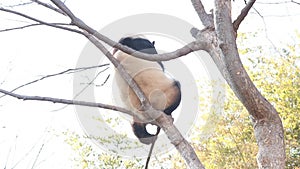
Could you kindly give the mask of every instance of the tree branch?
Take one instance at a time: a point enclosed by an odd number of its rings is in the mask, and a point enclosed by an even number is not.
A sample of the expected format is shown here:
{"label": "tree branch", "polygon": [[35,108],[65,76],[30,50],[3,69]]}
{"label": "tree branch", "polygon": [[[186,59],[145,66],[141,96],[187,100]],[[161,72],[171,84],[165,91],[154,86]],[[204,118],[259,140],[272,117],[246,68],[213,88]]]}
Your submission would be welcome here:
{"label": "tree branch", "polygon": [[202,0],[191,0],[192,2],[192,4],[199,17],[201,21],[205,27],[212,27],[210,28],[214,27],[213,19],[213,15],[212,14],[208,14],[206,13],[203,5],[201,1]]}
{"label": "tree branch", "polygon": [[[235,93],[244,104],[245,106],[255,119],[261,119],[266,117],[266,114],[262,114],[254,109],[257,109],[256,105],[260,104],[256,98],[260,97],[260,99],[264,100],[260,93],[254,85],[246,71],[243,66],[238,53],[237,48],[235,41],[235,36],[233,27],[231,23],[230,9],[226,6],[229,5],[223,1],[218,3],[218,0],[215,0],[216,6],[217,7],[215,15],[216,23],[216,33],[218,41],[218,45],[221,51],[223,56],[221,57],[229,73],[229,77],[226,79]],[[245,88],[250,88],[255,91],[243,90]]]}
{"label": "tree branch", "polygon": [[[108,67],[103,70],[97,73],[93,79],[89,81],[85,87],[81,89],[78,93],[75,94],[74,98],[76,98],[82,93],[92,84],[93,84],[93,83],[100,74],[108,69]],[[106,82],[109,76],[105,79],[105,80],[103,84]]]}
{"label": "tree branch", "polygon": [[14,5],[5,6],[5,7],[12,8],[20,6],[25,6],[26,5],[34,3],[32,2],[23,2],[25,3],[21,3]]}
{"label": "tree branch", "polygon": [[47,8],[59,13],[66,16],[66,14],[62,11],[60,9],[56,8],[51,5],[47,3],[42,2],[38,0],[30,0],[33,2],[38,3],[36,4],[41,5]]}
{"label": "tree branch", "polygon": [[242,9],[240,14],[237,18],[233,23],[234,30],[237,31],[241,23],[245,18],[248,14],[248,13],[254,4],[256,0],[250,0],[243,9]]}
{"label": "tree branch", "polygon": [[[43,80],[48,78],[56,76],[65,74],[69,73],[73,73],[82,71],[95,68],[99,68],[104,66],[108,66],[110,64],[105,64],[101,65],[86,67],[82,67],[73,69],[69,69],[56,73],[47,75],[42,77],[29,82],[19,86],[11,90],[10,92],[13,92],[19,89],[32,84]],[[4,97],[6,95],[2,95],[1,97],[0,95],[0,98]]]}
{"label": "tree branch", "polygon": [[217,41],[218,42],[215,48],[218,49],[213,57],[222,58],[224,69],[218,67],[223,74],[226,80],[235,94],[243,104],[251,116],[254,124],[254,130],[259,149],[257,159],[259,168],[284,168],[285,164],[285,148],[283,136],[283,128],[281,120],[276,110],[261,94],[251,80],[242,63],[239,56],[235,39],[235,31],[232,24],[231,15],[231,1],[225,0],[215,0],[215,4],[216,8],[215,13],[215,21]]}
{"label": "tree branch", "polygon": [[296,4],[299,5],[300,5],[300,2],[297,2],[293,0],[291,0],[291,2]]}
{"label": "tree branch", "polygon": [[121,45],[121,44],[116,42],[101,34],[92,28],[87,25],[73,14],[61,1],[57,0],[51,0],[53,3],[65,13],[69,16],[72,21],[72,25],[73,24],[86,31],[90,34],[94,36],[99,40],[104,42],[109,45],[122,51],[138,58],[139,58],[151,61],[165,61],[177,58],[188,54],[194,51],[201,50],[206,50],[209,45],[210,44],[204,41],[198,41],[192,42],[181,48],[173,52],[162,54],[157,54],[151,55],[153,54],[147,54],[137,51],[134,50],[126,46]]}
{"label": "tree branch", "polygon": [[[14,97],[18,99],[21,99],[25,101],[28,100],[43,101],[48,102],[65,104],[70,105],[78,105],[83,106],[96,107],[111,110],[122,112],[131,116],[137,116],[136,113],[134,113],[124,108],[118,107],[116,106],[99,103],[88,102],[84,101],[70,100],[66,99],[54,98],[50,97],[34,96],[22,95],[7,91],[7,90],[0,89],[0,93]],[[139,115],[138,117],[140,117]]]}
{"label": "tree branch", "polygon": [[[76,32],[77,33],[82,34],[82,32],[78,30],[74,29],[73,29],[66,27],[61,26],[50,23],[48,23],[46,22],[35,18],[19,12],[12,10],[7,9],[0,7],[0,11],[2,11],[14,14],[20,16],[24,17],[25,18],[39,23],[45,25],[52,27],[58,28],[60,29],[67,30],[72,32]],[[71,26],[70,23],[69,25]]]}
{"label": "tree branch", "polygon": [[119,49],[126,53],[130,54],[135,57],[146,60],[151,61],[166,61],[178,58],[182,56],[184,56],[195,51],[202,50],[207,50],[209,45],[207,42],[203,41],[194,41],[172,52],[165,53],[161,54],[150,54],[142,53],[138,51],[132,50],[132,49],[122,45],[118,43],[116,43],[114,47]]}
{"label": "tree branch", "polygon": [[[0,30],[0,32],[4,32],[11,31],[15,30],[22,29],[35,26],[40,26],[45,25],[41,23],[37,23],[35,24],[30,24],[18,27],[4,29]],[[48,24],[57,25],[61,25],[70,26],[70,24],[62,23],[50,23]]]}

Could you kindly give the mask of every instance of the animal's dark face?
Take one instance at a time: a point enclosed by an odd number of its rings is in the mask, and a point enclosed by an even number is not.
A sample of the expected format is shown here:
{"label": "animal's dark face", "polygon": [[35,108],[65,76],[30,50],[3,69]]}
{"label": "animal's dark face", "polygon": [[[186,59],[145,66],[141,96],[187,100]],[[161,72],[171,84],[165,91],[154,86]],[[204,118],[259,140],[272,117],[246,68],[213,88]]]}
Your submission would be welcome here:
{"label": "animal's dark face", "polygon": [[123,38],[118,42],[121,43],[123,45],[127,46],[137,51],[138,51],[149,54],[157,54],[157,52],[154,46],[154,42],[151,43],[149,40],[143,38],[139,38],[125,37],[127,38]]}

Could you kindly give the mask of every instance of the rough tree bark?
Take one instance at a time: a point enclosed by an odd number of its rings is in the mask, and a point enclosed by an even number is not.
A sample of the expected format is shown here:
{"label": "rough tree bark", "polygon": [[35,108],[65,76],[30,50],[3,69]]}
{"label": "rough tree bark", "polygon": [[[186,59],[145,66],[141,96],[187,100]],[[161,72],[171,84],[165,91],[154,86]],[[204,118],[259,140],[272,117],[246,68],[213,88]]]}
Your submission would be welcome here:
{"label": "rough tree bark", "polygon": [[[238,53],[235,37],[236,37],[236,30],[240,22],[241,16],[233,23],[231,19],[231,0],[215,0],[214,20],[214,24],[208,23],[202,23],[205,25],[214,25],[210,29],[203,31],[194,31],[195,37],[199,40],[211,40],[211,47],[206,50],[211,56],[215,62],[218,68],[235,94],[247,109],[253,120],[253,126],[259,150],[257,156],[257,160],[259,168],[285,168],[285,150],[283,126],[277,111],[261,94],[252,82],[243,66]],[[197,12],[200,17],[201,21],[209,22],[210,15],[206,14],[200,0],[192,0],[192,1]],[[251,6],[254,4],[255,0],[251,0],[244,9],[249,11]]]}

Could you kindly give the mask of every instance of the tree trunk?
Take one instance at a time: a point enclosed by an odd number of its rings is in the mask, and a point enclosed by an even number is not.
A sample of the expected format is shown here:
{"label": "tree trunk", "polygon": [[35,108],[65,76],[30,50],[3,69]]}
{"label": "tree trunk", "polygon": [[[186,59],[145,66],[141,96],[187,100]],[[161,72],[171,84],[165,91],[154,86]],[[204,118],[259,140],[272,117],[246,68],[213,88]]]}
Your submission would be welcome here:
{"label": "tree trunk", "polygon": [[[284,135],[282,123],[277,111],[260,93],[251,80],[243,66],[239,56],[235,39],[235,32],[233,28],[231,17],[231,1],[225,0],[215,0],[215,4],[216,8],[215,13],[215,24],[217,40],[217,47],[219,47],[221,52],[219,56],[224,63],[225,67],[225,74],[223,73],[226,80],[235,94],[241,101],[244,105],[252,117],[256,139],[259,147],[257,158],[259,168],[285,168],[285,154]],[[224,68],[220,69],[224,71]]]}
{"label": "tree trunk", "polygon": [[214,20],[214,24],[209,24],[209,19],[204,19],[212,16],[203,12],[204,9],[200,0],[192,0],[195,9],[202,21],[206,21],[205,25],[212,25],[201,31],[195,33],[195,29],[192,30],[193,36],[197,38],[198,41],[204,41],[212,45],[206,49],[205,49],[210,55],[225,79],[235,94],[247,109],[252,119],[255,134],[259,149],[257,157],[257,160],[259,168],[285,168],[285,150],[283,126],[281,120],[277,111],[260,93],[251,80],[243,66],[238,53],[236,42],[236,34],[231,17],[231,0],[215,0]]}

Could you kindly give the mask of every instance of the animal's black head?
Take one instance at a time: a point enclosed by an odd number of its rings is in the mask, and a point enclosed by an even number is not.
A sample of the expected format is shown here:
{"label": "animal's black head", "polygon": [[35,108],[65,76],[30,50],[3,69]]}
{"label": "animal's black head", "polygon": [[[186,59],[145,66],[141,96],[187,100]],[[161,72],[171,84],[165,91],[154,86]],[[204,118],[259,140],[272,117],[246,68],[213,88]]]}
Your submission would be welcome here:
{"label": "animal's black head", "polygon": [[150,42],[149,40],[142,38],[137,37],[139,38],[125,37],[127,38],[123,38],[118,42],[121,43],[123,45],[127,46],[137,51],[138,51],[149,54],[157,54],[157,52],[154,46],[154,42]]}

